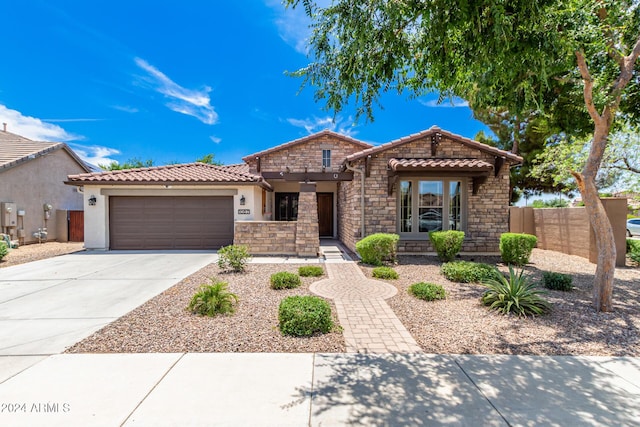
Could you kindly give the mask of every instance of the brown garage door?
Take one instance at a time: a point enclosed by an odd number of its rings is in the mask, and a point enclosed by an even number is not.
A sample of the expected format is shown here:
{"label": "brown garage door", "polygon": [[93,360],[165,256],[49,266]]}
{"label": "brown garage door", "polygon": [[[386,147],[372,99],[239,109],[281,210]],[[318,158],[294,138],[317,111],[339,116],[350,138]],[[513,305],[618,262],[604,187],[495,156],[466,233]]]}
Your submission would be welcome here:
{"label": "brown garage door", "polygon": [[214,196],[210,197],[143,197],[111,196],[110,201],[110,249],[216,249],[233,243],[233,197]]}

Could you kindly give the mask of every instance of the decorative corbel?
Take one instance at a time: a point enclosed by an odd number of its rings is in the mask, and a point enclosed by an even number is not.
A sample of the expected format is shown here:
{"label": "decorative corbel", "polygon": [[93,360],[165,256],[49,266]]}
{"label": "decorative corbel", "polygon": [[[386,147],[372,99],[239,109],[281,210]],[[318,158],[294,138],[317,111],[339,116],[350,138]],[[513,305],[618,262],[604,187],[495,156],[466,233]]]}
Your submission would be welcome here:
{"label": "decorative corbel", "polygon": [[387,178],[388,186],[388,196],[392,196],[394,188],[398,178],[398,176],[395,171],[388,171],[388,180]]}
{"label": "decorative corbel", "polygon": [[259,156],[257,156],[255,157],[256,163],[256,169],[259,174],[261,171],[261,160]]}
{"label": "decorative corbel", "polygon": [[481,185],[485,183],[487,179],[487,175],[484,175],[480,176],[476,176],[472,178],[472,193],[473,195],[477,195]]}
{"label": "decorative corbel", "polygon": [[371,169],[371,163],[372,159],[371,155],[368,155],[365,159],[365,175],[366,177],[370,177]]}
{"label": "decorative corbel", "polygon": [[505,162],[505,159],[502,157],[495,157],[494,166],[494,175],[496,178],[499,174],[501,169]]}
{"label": "decorative corbel", "polygon": [[431,136],[431,157],[435,157],[437,153],[437,147],[439,144],[441,139],[441,135],[440,133],[436,133]]}

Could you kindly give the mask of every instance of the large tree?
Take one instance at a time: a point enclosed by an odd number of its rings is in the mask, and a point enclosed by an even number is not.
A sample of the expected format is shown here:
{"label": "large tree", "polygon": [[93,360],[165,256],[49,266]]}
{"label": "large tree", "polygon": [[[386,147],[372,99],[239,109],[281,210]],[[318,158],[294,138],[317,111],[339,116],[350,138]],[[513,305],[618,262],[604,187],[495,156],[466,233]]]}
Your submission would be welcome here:
{"label": "large tree", "polygon": [[612,309],[612,294],[616,254],[612,228],[598,195],[596,180],[610,133],[618,116],[637,114],[640,94],[627,89],[640,86],[637,59],[640,54],[640,13],[638,0],[424,0],[334,0],[329,7],[319,7],[314,0],[284,0],[287,5],[297,6],[302,4],[313,21],[310,45],[313,62],[296,73],[316,88],[316,98],[325,100],[328,108],[339,112],[348,102],[355,102],[358,112],[371,118],[381,92],[390,90],[405,91],[419,95],[435,90],[446,96],[457,95],[482,108],[503,108],[514,113],[552,108],[562,103],[588,114],[591,121],[591,139],[588,159],[582,170],[573,172],[595,232],[598,257],[594,288],[594,305],[597,310],[608,311]]}

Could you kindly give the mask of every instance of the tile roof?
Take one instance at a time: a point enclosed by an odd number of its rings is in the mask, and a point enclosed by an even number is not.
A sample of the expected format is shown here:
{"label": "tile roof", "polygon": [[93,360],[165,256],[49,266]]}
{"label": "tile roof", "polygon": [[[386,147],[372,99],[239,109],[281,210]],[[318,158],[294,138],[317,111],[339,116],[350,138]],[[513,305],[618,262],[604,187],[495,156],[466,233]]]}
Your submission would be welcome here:
{"label": "tile roof", "polygon": [[357,153],[352,154],[346,157],[346,161],[353,161],[364,157],[391,149],[430,135],[438,133],[453,140],[496,156],[502,157],[515,164],[522,163],[523,158],[507,151],[502,150],[462,136],[443,130],[436,126],[432,127],[424,131],[401,138],[387,143],[366,149]]}
{"label": "tile roof", "polygon": [[338,133],[328,130],[323,130],[323,131],[279,145],[244,157],[241,159],[244,161],[248,161],[261,156],[295,146],[323,136],[331,136],[359,146],[363,148],[369,148],[373,145],[364,142]]}
{"label": "tile roof", "polygon": [[76,185],[97,183],[106,184],[193,184],[257,183],[266,188],[270,188],[269,184],[265,182],[261,176],[250,173],[248,165],[239,165],[219,166],[201,163],[188,163],[144,168],[108,171],[71,175],[68,176],[68,184]]}
{"label": "tile roof", "polygon": [[450,171],[490,171],[494,169],[493,165],[484,161],[476,159],[468,159],[454,158],[450,159],[436,158],[391,158],[388,163],[390,168],[395,171],[398,170],[409,171],[414,170],[433,169],[441,171],[445,170]]}
{"label": "tile roof", "polygon": [[81,165],[85,170],[89,171],[90,169],[66,144],[58,142],[50,142],[34,141],[16,134],[4,131],[0,131],[0,171],[11,168],[58,150],[63,149]]}

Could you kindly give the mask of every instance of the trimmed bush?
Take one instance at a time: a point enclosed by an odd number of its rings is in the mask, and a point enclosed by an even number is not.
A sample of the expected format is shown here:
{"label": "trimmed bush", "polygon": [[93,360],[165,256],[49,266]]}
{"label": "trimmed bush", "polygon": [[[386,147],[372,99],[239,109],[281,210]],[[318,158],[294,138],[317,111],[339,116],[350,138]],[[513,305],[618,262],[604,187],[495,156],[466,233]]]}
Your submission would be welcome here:
{"label": "trimmed bush", "polygon": [[544,287],[549,289],[563,291],[570,291],[573,289],[572,282],[572,277],[571,275],[554,272],[543,272],[543,280],[542,280]]}
{"label": "trimmed bush", "polygon": [[217,263],[220,268],[224,270],[229,268],[235,272],[242,272],[246,269],[246,265],[250,256],[247,246],[241,245],[229,245],[218,250],[218,254],[219,258]]}
{"label": "trimmed bush", "polygon": [[500,242],[499,246],[502,258],[503,261],[507,264],[512,264],[520,266],[527,264],[530,258],[532,250],[537,243],[537,237],[533,235],[521,233],[503,233],[500,237]]}
{"label": "trimmed bush", "polygon": [[376,278],[387,279],[398,279],[399,277],[398,273],[392,268],[388,267],[377,267],[372,270],[372,276]]}
{"label": "trimmed bush", "polygon": [[465,237],[465,233],[461,231],[451,230],[446,231],[435,231],[429,232],[429,238],[440,260],[445,262],[452,261],[460,251]]}
{"label": "trimmed bush", "polygon": [[441,267],[442,274],[450,281],[461,283],[467,283],[478,282],[495,276],[500,274],[496,267],[488,264],[465,261],[454,261],[452,262],[444,263]]}
{"label": "trimmed bush", "polygon": [[8,253],[8,249],[6,244],[2,241],[0,241],[0,260],[2,260]]}
{"label": "trimmed bush", "polygon": [[318,277],[323,275],[324,271],[322,267],[318,266],[301,266],[303,267],[299,267],[298,272],[299,276],[304,277]]}
{"label": "trimmed bush", "polygon": [[331,309],[328,303],[320,297],[312,296],[291,296],[282,300],[279,306],[279,326],[282,333],[286,335],[299,336],[310,336],[316,333],[328,333],[333,327],[333,321],[331,315]]}
{"label": "trimmed bush", "polygon": [[399,235],[395,234],[377,233],[368,236],[356,243],[356,250],[364,263],[378,266],[383,264],[385,262],[395,262],[397,250],[397,243],[399,239]]}
{"label": "trimmed bush", "polygon": [[481,283],[489,289],[484,292],[481,298],[482,303],[491,309],[499,312],[505,314],[513,313],[519,316],[536,315],[544,314],[551,309],[551,305],[541,295],[546,294],[546,292],[537,288],[529,279],[529,277],[524,275],[523,269],[517,275],[511,266],[509,266],[509,278],[501,275],[492,279],[487,279]]}
{"label": "trimmed bush", "polygon": [[640,240],[637,240],[627,239],[627,253],[630,258],[635,262],[640,264]]}
{"label": "trimmed bush", "polygon": [[420,282],[411,285],[408,290],[408,292],[418,298],[427,301],[440,300],[446,298],[446,293],[444,289],[441,285],[430,283]]}
{"label": "trimmed bush", "polygon": [[296,273],[284,272],[280,272],[272,274],[270,278],[271,288],[274,289],[290,289],[298,287],[301,285],[301,279]]}
{"label": "trimmed bush", "polygon": [[209,285],[203,284],[192,298],[187,308],[190,311],[195,314],[210,316],[214,316],[218,314],[231,314],[235,312],[235,305],[238,301],[238,296],[228,291],[228,285],[226,282],[216,281],[210,278],[211,284]]}

